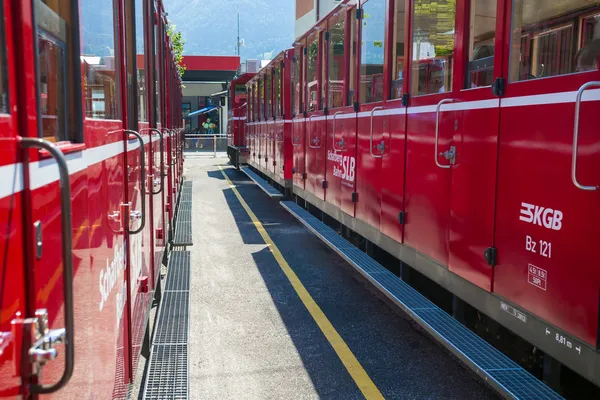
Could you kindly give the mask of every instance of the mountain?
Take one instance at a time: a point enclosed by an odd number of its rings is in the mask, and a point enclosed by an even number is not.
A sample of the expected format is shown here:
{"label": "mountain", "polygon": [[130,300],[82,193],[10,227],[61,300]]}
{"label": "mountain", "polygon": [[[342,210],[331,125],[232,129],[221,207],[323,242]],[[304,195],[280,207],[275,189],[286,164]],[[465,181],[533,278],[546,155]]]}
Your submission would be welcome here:
{"label": "mountain", "polygon": [[292,45],[294,39],[295,5],[295,0],[164,0],[169,22],[175,25],[177,30],[182,32],[182,36],[185,41],[184,54],[193,55],[235,55],[237,50],[237,13],[238,7],[240,12],[240,39],[244,39],[245,45],[240,50],[242,60],[249,59],[269,59]]}

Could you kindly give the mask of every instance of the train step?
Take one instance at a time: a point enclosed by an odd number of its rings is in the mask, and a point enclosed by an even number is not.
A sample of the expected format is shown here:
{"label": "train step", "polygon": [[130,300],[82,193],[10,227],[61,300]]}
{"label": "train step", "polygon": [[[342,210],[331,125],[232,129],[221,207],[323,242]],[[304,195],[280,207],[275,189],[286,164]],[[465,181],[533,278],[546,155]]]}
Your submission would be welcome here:
{"label": "train step", "polygon": [[190,251],[172,251],[169,258],[165,289],[157,315],[157,321],[154,329],[151,353],[144,386],[143,399],[152,400],[157,399],[187,399],[189,395],[189,364],[188,349],[189,325]]}
{"label": "train step", "polygon": [[242,167],[240,170],[243,172],[271,198],[282,198],[284,195],[266,181],[252,171],[247,167]]}
{"label": "train step", "polygon": [[192,181],[184,181],[180,196],[179,203],[175,220],[175,230],[172,245],[175,246],[189,246],[193,245],[192,230]]}
{"label": "train step", "polygon": [[562,399],[559,395],[516,363],[471,331],[450,315],[431,302],[406,283],[345,239],[293,201],[280,201],[282,206],[318,237],[336,252],[415,321],[487,382],[506,397],[523,400]]}

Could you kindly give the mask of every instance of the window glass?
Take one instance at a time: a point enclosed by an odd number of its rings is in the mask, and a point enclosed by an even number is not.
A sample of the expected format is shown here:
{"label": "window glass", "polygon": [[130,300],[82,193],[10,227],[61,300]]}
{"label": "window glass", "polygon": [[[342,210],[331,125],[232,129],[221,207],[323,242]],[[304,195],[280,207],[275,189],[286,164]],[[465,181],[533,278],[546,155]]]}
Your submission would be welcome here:
{"label": "window glass", "polygon": [[119,119],[119,94],[117,82],[118,73],[116,68],[115,21],[112,0],[81,0],[80,4],[81,22],[81,33],[83,48],[81,57],[83,65],[86,116],[90,118],[107,119]]}
{"label": "window glass", "polygon": [[405,45],[404,41],[405,35],[405,19],[406,15],[405,8],[405,0],[395,0],[395,9],[393,33],[394,37],[392,49],[392,72],[390,96],[391,99],[397,99],[402,97],[404,83],[403,79],[404,63]]}
{"label": "window glass", "polygon": [[335,23],[331,23],[329,27],[329,53],[328,60],[329,64],[328,95],[328,108],[334,108],[345,106],[344,95],[344,80],[346,71],[345,42],[345,15],[342,15]]}
{"label": "window glass", "polygon": [[9,113],[8,98],[8,76],[6,56],[5,52],[5,48],[4,19],[4,12],[3,7],[0,7],[0,113]]}
{"label": "window glass", "polygon": [[248,95],[247,102],[247,120],[250,121],[253,119],[253,107],[252,92],[251,88],[247,88]]}
{"label": "window glass", "polygon": [[144,53],[145,55],[144,40],[144,5],[142,0],[135,0],[135,17],[136,39],[136,61],[137,71],[138,103],[138,117],[140,122],[148,122],[147,107],[146,76],[145,62]]}
{"label": "window glass", "polygon": [[260,112],[259,117],[261,120],[265,119],[265,104],[264,83],[264,77],[261,77],[258,82],[259,98],[259,104]]}
{"label": "window glass", "polygon": [[369,103],[383,100],[383,85],[385,28],[385,0],[368,0],[363,4],[362,27],[361,55],[360,76],[360,103]]}
{"label": "window glass", "polygon": [[413,25],[411,94],[415,96],[420,95],[445,92],[451,91],[453,62],[455,14],[456,8],[456,0],[414,0],[413,9]]}
{"label": "window glass", "polygon": [[162,55],[162,24],[159,17],[158,21],[155,16],[159,15],[157,9],[157,5],[154,1],[154,11],[153,15],[154,25],[154,67],[155,101],[156,123],[159,124],[162,122],[162,93],[164,92],[162,83],[164,79],[160,79],[161,75],[161,63],[163,58]]}
{"label": "window glass", "polygon": [[56,1],[46,1],[36,0],[35,7],[37,25],[38,65],[38,88],[40,99],[41,123],[41,136],[48,140],[53,141],[76,140],[74,129],[74,97],[73,88],[69,83],[66,76],[72,76],[73,57],[72,52],[70,17],[70,6],[68,0]]}
{"label": "window glass", "polygon": [[[299,56],[295,56],[292,62],[291,67],[292,67],[291,76],[292,89],[293,91],[291,100],[292,104],[291,109],[292,107],[292,112],[295,117],[300,111],[300,105],[301,93],[300,76],[299,62],[298,60]],[[299,53],[299,51],[296,52]]]}
{"label": "window glass", "polygon": [[598,57],[600,53],[600,0],[576,0],[554,1],[530,0],[514,0],[512,12],[512,40],[510,62],[510,81],[520,81],[555,76],[598,69]]}
{"label": "window glass", "polygon": [[300,76],[302,55],[302,47],[296,47],[295,54],[292,64],[292,88],[293,92],[292,99],[292,112],[296,115],[302,112],[302,84],[300,81]]}
{"label": "window glass", "polygon": [[493,74],[494,60],[494,45],[496,26],[496,0],[472,0],[471,3],[468,36],[469,50],[466,70],[467,74],[467,78],[465,82],[465,88],[473,88],[492,85],[494,76]]}
{"label": "window glass", "polygon": [[273,70],[269,68],[266,73],[264,78],[265,80],[265,86],[266,108],[266,118],[270,120],[273,116],[272,84],[273,74]]}
{"label": "window glass", "polygon": [[258,95],[258,84],[256,80],[255,79],[252,83],[252,88],[253,108],[253,112],[254,114],[252,119],[256,121],[259,120],[259,116]]}
{"label": "window glass", "polygon": [[318,64],[321,70],[319,80],[319,86],[318,84],[320,94],[319,105],[319,109],[322,110],[326,107],[327,85],[325,84],[327,81],[327,47],[326,42],[324,39],[322,42],[320,58]]}
{"label": "window glass", "polygon": [[274,72],[274,94],[275,116],[279,118],[282,114],[281,101],[281,68],[278,62]]}
{"label": "window glass", "polygon": [[350,26],[350,41],[351,45],[350,50],[349,69],[348,96],[347,101],[347,105],[351,105],[358,101],[356,94],[356,74],[357,52],[357,37],[356,30],[358,21],[356,14],[356,9],[352,9],[350,12],[351,17]]}
{"label": "window glass", "polygon": [[307,53],[306,84],[308,98],[307,102],[308,106],[308,111],[314,111],[318,109],[318,78],[319,73],[318,68],[319,38],[319,37],[316,33],[309,41]]}

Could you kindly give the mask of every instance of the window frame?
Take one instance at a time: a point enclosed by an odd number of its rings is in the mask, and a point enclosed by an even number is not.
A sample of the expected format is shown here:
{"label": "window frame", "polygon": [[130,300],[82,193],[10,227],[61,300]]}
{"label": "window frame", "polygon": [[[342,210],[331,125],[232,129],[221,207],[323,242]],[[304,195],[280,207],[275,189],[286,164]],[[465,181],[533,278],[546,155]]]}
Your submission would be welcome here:
{"label": "window frame", "polygon": [[[66,124],[64,137],[57,137],[55,141],[76,144],[83,144],[85,140],[84,131],[83,103],[85,99],[82,83],[81,64],[81,34],[79,6],[79,2],[69,1],[69,8],[70,26],[65,22],[66,30],[66,41],[63,49],[66,53],[64,69],[65,77],[63,99],[66,105],[67,111],[65,118]],[[41,105],[41,88],[40,84],[39,47],[38,37],[44,36],[56,43],[53,39],[54,35],[44,29],[40,29],[37,16],[37,6],[32,3],[33,23],[33,33],[35,54],[33,59],[36,74],[35,85],[37,116],[37,137],[44,138]],[[0,26],[5,33],[4,16],[2,9],[2,22]],[[115,7],[113,2],[113,28],[115,28]],[[4,53],[6,59],[5,66],[10,61]],[[10,105],[10,99],[7,95],[7,104]],[[120,102],[120,97],[116,106],[119,108]],[[74,114],[71,118],[67,117],[70,113]],[[72,57],[69,64],[69,53]],[[3,49],[7,49],[6,42]]]}
{"label": "window frame", "polygon": [[[359,6],[361,18],[357,20],[358,28],[355,33],[357,38],[356,61],[356,68],[355,72],[356,76],[355,102],[360,106],[365,105],[373,105],[387,102],[389,100],[391,68],[390,59],[391,61],[391,51],[390,44],[393,39],[393,33],[389,23],[390,19],[390,13],[392,13],[394,8],[392,0],[361,0]],[[382,94],[381,99],[376,99],[372,101],[361,102],[362,96],[362,70],[363,36],[364,6],[370,2],[376,1],[382,1],[384,6],[383,18],[384,16],[383,41],[382,84]]]}

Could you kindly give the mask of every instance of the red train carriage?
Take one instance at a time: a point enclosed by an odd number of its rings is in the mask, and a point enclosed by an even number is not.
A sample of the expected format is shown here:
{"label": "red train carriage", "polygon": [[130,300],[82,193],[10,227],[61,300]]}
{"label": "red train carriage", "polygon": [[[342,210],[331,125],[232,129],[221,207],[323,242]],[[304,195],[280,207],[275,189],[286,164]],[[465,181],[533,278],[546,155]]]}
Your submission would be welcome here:
{"label": "red train carriage", "polygon": [[166,32],[166,17],[161,1],[140,0],[46,1],[3,2],[0,11],[0,120],[2,141],[0,163],[0,211],[2,267],[0,271],[0,398],[27,398],[39,395],[57,398],[124,398],[133,379],[148,322],[148,312],[159,281],[159,269],[165,253],[173,207],[181,179],[182,166],[180,128],[181,81],[174,63],[173,49]]}
{"label": "red train carriage", "polygon": [[246,84],[248,93],[248,110],[246,126],[246,134],[249,150],[249,164],[278,184],[283,188],[291,188],[291,182],[293,170],[292,145],[292,130],[293,106],[291,78],[294,58],[294,49],[289,49],[280,53],[262,70]]}
{"label": "red train carriage", "polygon": [[[291,146],[284,149],[284,158],[292,161],[293,192],[424,275],[593,383],[600,386],[600,270],[596,268],[594,242],[599,235],[600,155],[595,118],[600,106],[600,1],[568,0],[559,3],[523,0],[345,0],[296,41],[289,75],[282,85],[291,89],[289,111],[284,108],[285,118],[291,120]],[[265,160],[273,158],[271,127],[273,90],[270,81],[275,60],[248,84],[252,107],[247,128],[251,150],[250,165],[270,178],[274,172]]]}
{"label": "red train carriage", "polygon": [[248,160],[249,156],[245,126],[249,109],[248,100],[248,91],[246,87],[247,82],[256,75],[253,73],[245,73],[231,81],[228,88],[229,92],[228,132],[228,156],[233,165],[237,168],[242,164],[246,164]]}

